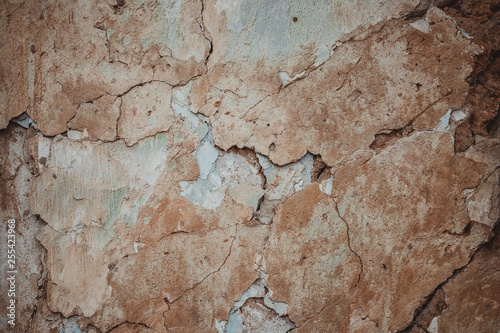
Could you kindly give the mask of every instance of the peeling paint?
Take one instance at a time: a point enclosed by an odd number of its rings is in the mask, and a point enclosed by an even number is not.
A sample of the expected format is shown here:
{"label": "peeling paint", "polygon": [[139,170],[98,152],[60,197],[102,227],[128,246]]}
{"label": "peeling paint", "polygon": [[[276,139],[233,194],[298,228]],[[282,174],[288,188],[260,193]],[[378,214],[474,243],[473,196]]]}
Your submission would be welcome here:
{"label": "peeling paint", "polygon": [[[228,320],[224,322],[216,319],[219,324],[218,332],[230,333],[234,333],[246,331],[251,327],[257,326],[267,332],[280,332],[284,333],[296,327],[295,324],[286,316],[287,312],[287,305],[282,302],[276,302],[271,300],[272,292],[267,285],[266,281],[267,277],[264,273],[262,277],[257,280],[244,292],[239,300],[235,302],[233,307],[229,313]],[[260,299],[264,302],[252,309],[245,311],[248,301],[253,299]],[[274,312],[274,315],[270,313]]]}
{"label": "peeling paint", "polygon": [[423,18],[416,21],[410,23],[411,26],[416,29],[420,31],[425,33],[429,33],[430,25],[426,18]]}
{"label": "peeling paint", "polygon": [[428,332],[431,333],[438,333],[438,321],[439,317],[434,317],[431,322],[431,323],[427,329]]}
{"label": "peeling paint", "polygon": [[[1,52],[0,77],[7,83],[0,93],[0,162],[2,221],[15,218],[19,293],[16,332],[111,333],[194,332],[331,332],[496,331],[500,312],[494,298],[497,289],[499,197],[498,64],[494,56],[497,18],[489,1],[460,1],[446,9],[443,1],[395,0],[286,1],[238,0],[82,1],[62,2],[8,1],[0,12],[0,25],[7,34]],[[0,320],[0,331],[8,331],[8,324]]]}

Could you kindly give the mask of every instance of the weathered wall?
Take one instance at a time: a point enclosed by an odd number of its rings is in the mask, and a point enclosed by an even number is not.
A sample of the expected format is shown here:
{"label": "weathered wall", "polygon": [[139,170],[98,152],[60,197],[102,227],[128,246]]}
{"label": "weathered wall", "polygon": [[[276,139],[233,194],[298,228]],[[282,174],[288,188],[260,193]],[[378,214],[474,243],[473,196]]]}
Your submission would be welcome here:
{"label": "weathered wall", "polygon": [[7,293],[2,291],[0,331],[11,332],[412,332],[498,332],[500,328],[500,241],[498,234],[500,215],[500,131],[497,126],[500,97],[500,1],[358,0],[285,1],[243,0],[151,0],[33,1],[1,0],[0,23],[4,39],[0,51],[0,128],[2,247],[2,289],[7,291],[7,219],[17,219],[16,260],[17,269],[16,326],[6,323]]}

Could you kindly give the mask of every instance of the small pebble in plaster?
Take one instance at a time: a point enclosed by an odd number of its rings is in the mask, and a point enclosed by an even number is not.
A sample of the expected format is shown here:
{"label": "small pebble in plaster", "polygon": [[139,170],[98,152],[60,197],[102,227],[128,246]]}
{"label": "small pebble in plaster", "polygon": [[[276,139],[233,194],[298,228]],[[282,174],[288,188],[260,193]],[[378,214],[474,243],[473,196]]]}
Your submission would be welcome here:
{"label": "small pebble in plaster", "polygon": [[424,18],[411,23],[410,24],[412,27],[416,29],[425,33],[427,33],[429,32],[429,28],[430,26],[428,21]]}
{"label": "small pebble in plaster", "polygon": [[462,120],[466,118],[467,114],[464,110],[461,109],[453,111],[451,115],[451,119],[455,122],[461,121]]}

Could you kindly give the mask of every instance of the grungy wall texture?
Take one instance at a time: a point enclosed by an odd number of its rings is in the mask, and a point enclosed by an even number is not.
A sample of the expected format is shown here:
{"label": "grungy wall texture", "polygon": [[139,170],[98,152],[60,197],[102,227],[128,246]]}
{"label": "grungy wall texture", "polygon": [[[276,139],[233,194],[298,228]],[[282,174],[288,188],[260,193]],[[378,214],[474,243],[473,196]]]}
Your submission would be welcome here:
{"label": "grungy wall texture", "polygon": [[[500,330],[500,135],[498,115],[500,99],[500,2],[496,0],[315,0],[81,0],[71,1],[1,0],[0,92],[1,260],[0,332],[100,333],[207,332],[221,333],[396,332],[419,333],[474,332],[495,333]],[[15,219],[15,247],[9,241],[9,219]],[[15,269],[15,296],[9,295],[11,270]],[[15,264],[8,266],[8,248],[15,248]],[[15,302],[14,320],[7,306]]]}

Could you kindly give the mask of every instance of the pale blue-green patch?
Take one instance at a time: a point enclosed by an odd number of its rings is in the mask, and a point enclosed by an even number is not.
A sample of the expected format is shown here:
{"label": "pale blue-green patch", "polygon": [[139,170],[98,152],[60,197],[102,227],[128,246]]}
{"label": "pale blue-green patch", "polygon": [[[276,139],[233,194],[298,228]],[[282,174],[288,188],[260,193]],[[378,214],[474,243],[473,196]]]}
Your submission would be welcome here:
{"label": "pale blue-green patch", "polygon": [[204,138],[208,133],[209,129],[208,125],[206,123],[202,123],[201,125],[195,128],[195,132],[198,134],[200,139]]}
{"label": "pale blue-green patch", "polygon": [[137,144],[132,147],[133,154],[136,154],[139,162],[139,164],[144,164],[144,168],[147,168],[148,163],[149,160],[157,155],[163,156],[166,160],[167,152],[167,137],[166,133],[157,133],[153,138],[149,138],[141,141]]}
{"label": "pale blue-green patch", "polygon": [[122,42],[124,46],[126,46],[130,44],[131,39],[130,37],[126,35],[126,36],[123,37]]}
{"label": "pale blue-green patch", "polygon": [[332,45],[339,36],[337,32],[339,28],[333,10],[332,0],[323,0],[311,2],[305,2],[300,0],[286,1],[243,0],[239,9],[228,15],[227,25],[229,36],[228,59],[236,59],[242,54],[248,54],[251,61],[258,61],[264,54],[268,58],[284,61],[291,55],[302,52],[302,48],[310,43]]}
{"label": "pale blue-green patch", "polygon": [[110,79],[112,79],[115,75],[114,70],[111,64],[107,62],[103,61],[99,63],[99,64],[97,67],[98,71],[104,74]]}
{"label": "pale blue-green patch", "polygon": [[148,198],[142,197],[137,199],[136,199],[131,208],[122,213],[121,217],[122,221],[128,224],[133,227],[137,224],[136,223],[140,208],[142,208],[146,202]]}
{"label": "pale blue-green patch", "polygon": [[108,232],[106,229],[93,227],[89,230],[91,242],[93,246],[98,248],[102,250],[103,249],[104,249],[107,244],[110,240],[112,231]]}
{"label": "pale blue-green patch", "polygon": [[129,21],[130,17],[130,13],[128,9],[124,10],[124,11],[122,15],[123,19],[123,20],[126,24]]}
{"label": "pale blue-green patch", "polygon": [[228,193],[232,198],[239,202],[252,207],[256,211],[257,207],[259,201],[264,194],[264,191],[260,187],[240,184],[229,188]]}
{"label": "pale blue-green patch", "polygon": [[122,188],[114,191],[108,191],[104,196],[104,209],[106,213],[102,221],[104,229],[108,231],[113,238],[114,236],[113,226],[116,221],[123,199],[128,192],[128,191]]}
{"label": "pale blue-green patch", "polygon": [[141,44],[143,48],[145,48],[151,43],[151,39],[149,38],[141,40]]}
{"label": "pale blue-green patch", "polygon": [[114,33],[116,31],[113,29],[107,29],[106,32],[108,40]]}
{"label": "pale blue-green patch", "polygon": [[82,333],[82,332],[77,324],[76,323],[72,325],[72,333]]}

